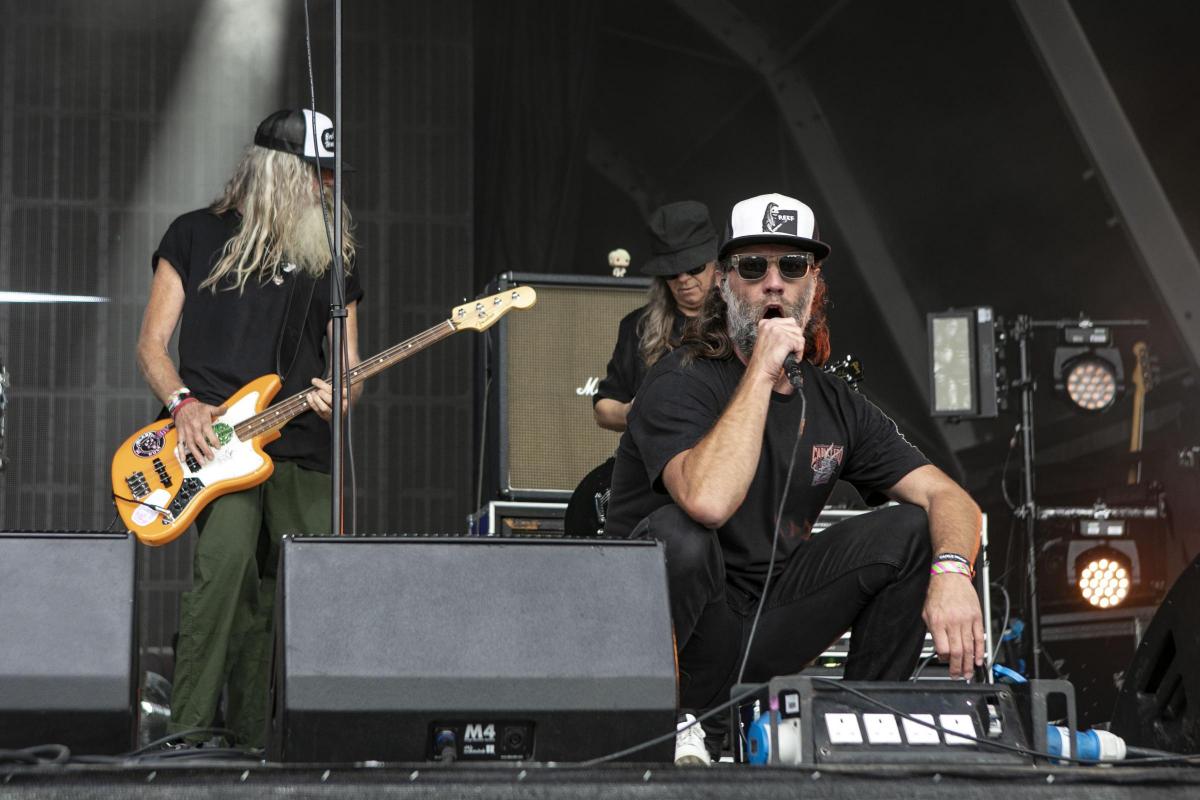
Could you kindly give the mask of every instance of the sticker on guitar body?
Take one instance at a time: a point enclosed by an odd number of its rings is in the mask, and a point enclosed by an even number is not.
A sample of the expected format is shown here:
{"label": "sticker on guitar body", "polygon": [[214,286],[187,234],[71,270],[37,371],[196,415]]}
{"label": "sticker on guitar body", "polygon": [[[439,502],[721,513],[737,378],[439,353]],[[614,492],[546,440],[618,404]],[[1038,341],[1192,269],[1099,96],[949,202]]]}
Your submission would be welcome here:
{"label": "sticker on guitar body", "polygon": [[[254,448],[251,442],[243,442],[235,434],[233,426],[255,414],[259,392],[251,392],[229,407],[227,411],[213,426],[221,445],[215,449],[213,459],[202,464],[197,472],[186,466],[187,460],[180,452],[178,445],[174,448],[174,457],[185,477],[198,481],[202,487],[211,487],[219,483],[243,477],[254,472],[262,467],[264,460]],[[139,525],[147,525],[157,517],[161,517],[161,522],[165,525],[174,521],[174,515],[166,510],[173,496],[162,488],[151,493],[132,514],[133,521]],[[185,502],[190,502],[193,498],[189,497]]]}

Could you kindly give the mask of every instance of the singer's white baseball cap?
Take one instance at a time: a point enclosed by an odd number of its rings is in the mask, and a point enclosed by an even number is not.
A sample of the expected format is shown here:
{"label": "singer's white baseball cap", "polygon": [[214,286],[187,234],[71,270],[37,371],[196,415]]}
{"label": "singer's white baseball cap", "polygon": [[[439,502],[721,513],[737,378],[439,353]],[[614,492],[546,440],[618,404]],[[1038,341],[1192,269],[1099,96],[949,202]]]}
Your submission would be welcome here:
{"label": "singer's white baseball cap", "polygon": [[808,206],[799,200],[777,193],[756,196],[739,202],[732,209],[726,229],[724,241],[719,251],[719,257],[724,258],[729,250],[746,244],[769,243],[792,245],[801,250],[812,252],[819,262],[827,257],[831,251],[830,246],[819,240],[814,214]]}

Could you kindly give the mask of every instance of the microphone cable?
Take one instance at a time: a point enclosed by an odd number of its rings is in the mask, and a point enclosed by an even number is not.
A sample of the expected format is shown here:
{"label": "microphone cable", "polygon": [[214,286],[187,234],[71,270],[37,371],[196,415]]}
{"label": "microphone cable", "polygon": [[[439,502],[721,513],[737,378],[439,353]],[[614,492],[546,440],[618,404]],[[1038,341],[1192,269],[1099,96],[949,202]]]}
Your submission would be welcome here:
{"label": "microphone cable", "polygon": [[[791,486],[793,473],[799,446],[806,428],[806,398],[802,376],[797,364],[796,379],[792,381],[793,388],[800,398],[801,406],[801,413],[796,435],[790,457],[784,485],[779,502],[773,534],[770,556],[766,575],[749,634],[735,684],[742,684],[749,656],[763,609],[771,581],[778,548],[779,534],[783,516],[783,511]],[[792,379],[791,370],[788,379]]]}

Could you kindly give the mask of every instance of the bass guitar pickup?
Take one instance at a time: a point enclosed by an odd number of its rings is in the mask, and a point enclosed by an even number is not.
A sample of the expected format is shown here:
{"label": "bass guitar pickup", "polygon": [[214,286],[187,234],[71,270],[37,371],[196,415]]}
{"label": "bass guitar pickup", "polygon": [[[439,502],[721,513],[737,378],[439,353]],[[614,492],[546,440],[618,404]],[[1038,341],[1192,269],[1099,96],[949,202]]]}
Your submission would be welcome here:
{"label": "bass guitar pickup", "polygon": [[152,462],[154,470],[161,484],[164,488],[172,486],[173,482],[171,477],[161,459],[156,457]]}

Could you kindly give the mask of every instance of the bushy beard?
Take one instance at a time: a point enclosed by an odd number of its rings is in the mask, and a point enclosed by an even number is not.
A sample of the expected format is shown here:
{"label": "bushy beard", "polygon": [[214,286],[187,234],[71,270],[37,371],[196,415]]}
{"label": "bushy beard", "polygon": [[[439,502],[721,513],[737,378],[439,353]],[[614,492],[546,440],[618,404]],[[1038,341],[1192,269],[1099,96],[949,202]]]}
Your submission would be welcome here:
{"label": "bushy beard", "polygon": [[[757,324],[762,318],[767,303],[756,304],[740,297],[729,287],[728,279],[719,281],[721,296],[726,306],[726,320],[728,333],[734,345],[747,361],[752,356],[757,337]],[[796,320],[802,330],[806,328],[816,288],[816,280],[808,282],[802,295],[794,305],[781,301],[782,315]]]}
{"label": "bushy beard", "polygon": [[334,221],[328,203],[324,212],[321,205],[314,201],[295,213],[283,234],[283,251],[286,255],[286,259],[310,275],[317,277],[323,274],[332,261],[330,248],[331,233],[327,233],[325,218],[327,214],[330,227]]}

